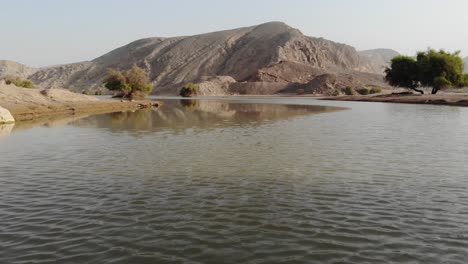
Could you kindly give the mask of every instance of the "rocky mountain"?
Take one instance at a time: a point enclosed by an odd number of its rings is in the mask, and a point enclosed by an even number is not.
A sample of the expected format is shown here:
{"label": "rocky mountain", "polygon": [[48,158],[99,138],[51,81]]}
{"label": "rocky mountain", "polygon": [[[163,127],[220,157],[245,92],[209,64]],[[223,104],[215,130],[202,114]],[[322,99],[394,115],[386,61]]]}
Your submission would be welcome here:
{"label": "rocky mountain", "polygon": [[280,22],[272,22],[261,25],[191,36],[168,38],[149,38],[138,40],[90,61],[38,69],[27,76],[38,85],[45,88],[67,88],[78,91],[101,86],[109,68],[128,69],[135,64],[145,69],[149,74],[151,82],[155,86],[154,93],[161,94],[177,94],[181,86],[188,82],[195,82],[200,84],[202,94],[209,95],[238,94],[272,94],[280,92],[294,92],[300,88],[308,93],[335,93],[346,86],[358,87],[369,86],[385,86],[382,80],[380,63],[385,63],[387,57],[384,52],[357,52],[353,47],[324,39],[305,36],[300,31]]}
{"label": "rocky mountain", "polygon": [[371,71],[377,73],[383,73],[386,66],[388,66],[392,58],[396,56],[401,55],[397,51],[390,49],[373,49],[371,50],[367,50],[359,51],[359,53],[364,59],[362,64],[363,70]]}
{"label": "rocky mountain", "polygon": [[463,59],[464,63],[464,71],[468,73],[468,57],[467,57]]}

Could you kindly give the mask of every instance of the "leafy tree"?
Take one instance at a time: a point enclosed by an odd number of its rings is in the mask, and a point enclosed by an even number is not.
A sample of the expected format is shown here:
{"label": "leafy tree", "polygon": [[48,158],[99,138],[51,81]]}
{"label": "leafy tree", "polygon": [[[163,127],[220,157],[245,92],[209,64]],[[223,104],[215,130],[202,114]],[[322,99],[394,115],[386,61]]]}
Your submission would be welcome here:
{"label": "leafy tree", "polygon": [[131,70],[125,71],[120,71],[113,69],[109,69],[107,77],[104,82],[104,86],[108,89],[112,91],[117,91],[121,92],[123,97],[132,96],[137,93],[140,94],[147,94],[151,92],[153,88],[149,83],[149,78],[146,72],[138,66],[134,65]]}
{"label": "leafy tree", "polygon": [[391,61],[391,65],[385,69],[385,79],[390,85],[399,87],[403,87],[414,90],[424,95],[424,91],[418,89],[419,85],[418,76],[418,68],[416,60],[412,57],[406,56],[395,56]]}
{"label": "leafy tree", "polygon": [[418,52],[416,58],[405,56],[397,56],[392,59],[390,67],[386,68],[385,73],[385,79],[390,85],[408,88],[424,94],[424,92],[417,88],[424,87],[432,87],[432,94],[436,94],[439,90],[454,87],[461,87],[467,84],[466,78],[463,72],[464,64],[459,52],[450,53],[443,50],[438,51],[431,49],[424,52]]}
{"label": "leafy tree", "polygon": [[153,87],[149,84],[149,78],[147,73],[141,68],[134,65],[126,74],[127,82],[131,88],[132,92],[136,92],[134,91],[140,92],[144,94],[147,94],[152,91]]}
{"label": "leafy tree", "polygon": [[468,73],[465,73],[462,78],[462,83],[464,87],[468,86]]}
{"label": "leafy tree", "polygon": [[180,96],[185,97],[190,97],[195,96],[198,94],[199,88],[198,86],[192,83],[187,83],[189,84],[184,85],[180,91]]}

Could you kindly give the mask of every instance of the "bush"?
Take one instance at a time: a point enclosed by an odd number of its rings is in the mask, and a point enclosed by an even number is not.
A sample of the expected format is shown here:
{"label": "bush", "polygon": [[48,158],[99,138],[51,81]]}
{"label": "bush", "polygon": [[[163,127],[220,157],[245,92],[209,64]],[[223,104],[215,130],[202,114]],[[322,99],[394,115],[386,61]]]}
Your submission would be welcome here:
{"label": "bush", "polygon": [[92,93],[91,89],[86,89],[82,91],[82,94],[89,95],[93,94]]}
{"label": "bush", "polygon": [[35,86],[33,82],[29,80],[23,79],[19,78],[21,77],[13,76],[6,76],[5,79],[6,84],[13,84],[18,87],[29,88],[34,88]]}
{"label": "bush", "polygon": [[199,87],[196,85],[192,83],[187,83],[189,84],[184,85],[180,91],[180,96],[185,97],[190,97],[195,96],[197,95],[199,91]]}
{"label": "bush", "polygon": [[340,94],[341,93],[337,90],[335,90],[332,92],[332,96],[339,96]]}
{"label": "bush", "polygon": [[100,95],[104,95],[104,90],[103,89],[99,89],[95,91],[95,95],[100,96]]}
{"label": "bush", "polygon": [[112,91],[118,91],[122,93],[124,97],[128,96],[132,97],[132,93],[138,93],[138,97],[144,96],[149,93],[154,89],[149,82],[149,78],[147,73],[141,68],[135,65],[130,70],[126,71],[120,71],[112,69],[109,69],[108,76],[104,82],[106,88]]}
{"label": "bush", "polygon": [[358,90],[358,93],[361,95],[368,95],[369,93],[369,89],[365,88],[362,88]]}
{"label": "bush", "polygon": [[346,95],[355,95],[355,91],[350,87],[348,87],[350,86],[346,87],[343,91]]}
{"label": "bush", "polygon": [[369,93],[372,94],[377,94],[382,92],[382,89],[377,87],[374,87],[370,89]]}

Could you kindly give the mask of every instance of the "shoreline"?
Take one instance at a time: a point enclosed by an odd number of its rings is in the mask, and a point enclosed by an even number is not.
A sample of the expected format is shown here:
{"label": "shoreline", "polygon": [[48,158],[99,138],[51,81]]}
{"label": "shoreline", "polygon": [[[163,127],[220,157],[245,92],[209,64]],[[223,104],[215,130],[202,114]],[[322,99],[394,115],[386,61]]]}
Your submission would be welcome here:
{"label": "shoreline", "polygon": [[318,98],[318,100],[339,101],[367,102],[397,103],[410,104],[419,104],[440,105],[457,106],[468,107],[468,94],[450,94],[428,95],[430,94],[420,95],[415,94],[411,95],[391,94],[382,94],[378,95],[360,95],[346,96],[328,97]]}
{"label": "shoreline", "polygon": [[8,110],[16,122],[53,119],[56,117],[61,117],[98,114],[128,111],[132,111],[145,108],[158,107],[162,102],[155,100],[141,100],[129,101],[118,99],[101,99],[91,96],[75,93],[62,89],[55,89],[45,90],[22,88],[12,85],[8,85],[0,83],[0,106]]}
{"label": "shoreline", "polygon": [[144,100],[134,101],[119,101],[112,99],[100,99],[100,101],[94,102],[86,102],[66,103],[59,105],[51,105],[39,107],[35,105],[26,105],[6,107],[10,112],[17,122],[21,122],[35,120],[54,118],[60,116],[89,115],[117,112],[131,111],[151,107],[156,107],[160,105],[159,101]]}

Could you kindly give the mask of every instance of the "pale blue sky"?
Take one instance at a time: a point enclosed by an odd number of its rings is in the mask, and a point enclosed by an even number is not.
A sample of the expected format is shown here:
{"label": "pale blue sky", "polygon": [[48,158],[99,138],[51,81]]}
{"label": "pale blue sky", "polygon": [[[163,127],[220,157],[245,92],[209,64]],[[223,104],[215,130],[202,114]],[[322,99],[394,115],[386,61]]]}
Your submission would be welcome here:
{"label": "pale blue sky", "polygon": [[406,54],[412,54],[416,51],[429,47],[446,49],[450,51],[461,50],[464,56],[468,56],[468,0],[276,0],[151,0],[0,0],[0,59],[14,60],[33,66],[41,66],[74,62],[92,59],[113,49],[140,38],[159,36],[171,36],[188,35],[258,24],[270,21],[282,21],[300,30],[307,35],[324,38],[354,46],[359,50],[375,48],[391,48]]}

